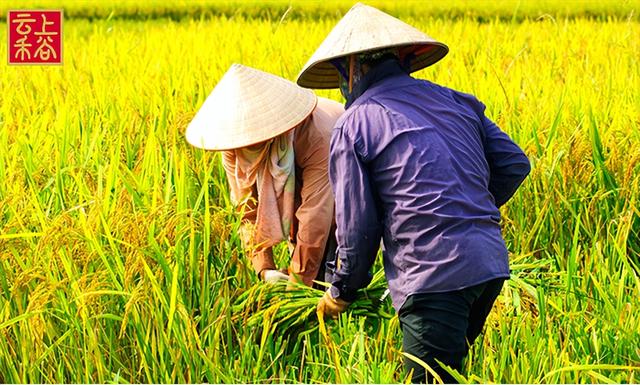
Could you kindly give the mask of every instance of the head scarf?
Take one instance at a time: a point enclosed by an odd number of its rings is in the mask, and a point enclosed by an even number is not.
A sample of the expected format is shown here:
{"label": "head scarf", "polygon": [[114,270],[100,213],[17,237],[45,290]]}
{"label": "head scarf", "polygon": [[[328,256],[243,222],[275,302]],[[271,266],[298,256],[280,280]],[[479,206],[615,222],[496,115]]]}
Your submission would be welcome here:
{"label": "head scarf", "polygon": [[[335,59],[331,62],[337,69],[340,74],[340,83],[339,87],[342,94],[346,101],[345,108],[347,108],[372,85],[382,79],[398,72],[410,73],[410,65],[413,55],[409,54],[405,55],[396,48],[386,49],[361,53]],[[366,74],[362,74],[362,64],[368,64],[370,68]],[[402,57],[402,65],[399,58],[399,57]]]}
{"label": "head scarf", "polygon": [[295,185],[295,160],[293,144],[294,129],[258,146],[252,146],[223,152],[223,165],[226,172],[230,187],[231,198],[234,204],[241,204],[251,197],[253,187],[256,186],[258,196],[257,213],[255,227],[251,240],[255,246],[270,247],[288,238],[293,217]]}

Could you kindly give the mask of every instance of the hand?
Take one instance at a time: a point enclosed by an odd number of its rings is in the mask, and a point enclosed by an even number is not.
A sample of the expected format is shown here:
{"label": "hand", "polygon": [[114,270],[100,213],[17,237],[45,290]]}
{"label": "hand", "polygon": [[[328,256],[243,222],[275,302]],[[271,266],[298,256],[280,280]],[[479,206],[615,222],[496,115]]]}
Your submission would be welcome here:
{"label": "hand", "polygon": [[329,316],[336,319],[338,315],[346,310],[350,303],[343,300],[339,298],[333,298],[327,289],[322,298],[321,298],[317,306],[317,313],[321,316]]}
{"label": "hand", "polygon": [[270,283],[275,283],[279,281],[285,281],[289,280],[289,276],[288,275],[283,273],[278,270],[265,269],[260,273],[261,277],[265,282]]}

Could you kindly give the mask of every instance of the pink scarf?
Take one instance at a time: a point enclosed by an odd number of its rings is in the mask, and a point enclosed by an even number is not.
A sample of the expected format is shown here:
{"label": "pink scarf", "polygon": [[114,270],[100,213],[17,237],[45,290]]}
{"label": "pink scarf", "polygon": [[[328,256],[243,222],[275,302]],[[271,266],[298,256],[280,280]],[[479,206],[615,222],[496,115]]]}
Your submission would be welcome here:
{"label": "pink scarf", "polygon": [[255,229],[251,238],[253,245],[262,248],[270,247],[288,238],[294,213],[295,173],[295,160],[293,144],[294,129],[258,146],[252,146],[223,152],[223,165],[226,172],[230,187],[231,198],[234,204],[239,205],[251,197],[253,185],[257,186],[258,199]]}

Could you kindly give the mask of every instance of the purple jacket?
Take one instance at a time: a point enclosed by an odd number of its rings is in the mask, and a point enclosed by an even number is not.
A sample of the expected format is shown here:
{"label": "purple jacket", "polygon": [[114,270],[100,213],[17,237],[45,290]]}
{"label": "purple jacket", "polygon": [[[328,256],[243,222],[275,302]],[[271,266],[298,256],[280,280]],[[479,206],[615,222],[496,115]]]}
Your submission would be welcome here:
{"label": "purple jacket", "polygon": [[328,264],[329,276],[333,275],[331,295],[349,301],[355,300],[357,290],[366,286],[371,280],[370,272],[382,238],[383,244],[384,267],[395,309],[399,310],[409,295],[417,293],[443,292],[461,289],[501,277],[509,277],[508,253],[501,233],[499,207],[507,202],[530,171],[529,161],[521,149],[484,114],[485,106],[473,96],[402,74],[398,74],[374,84],[357,99],[337,122],[331,138],[329,174],[336,201],[336,216],[338,249],[337,260]]}

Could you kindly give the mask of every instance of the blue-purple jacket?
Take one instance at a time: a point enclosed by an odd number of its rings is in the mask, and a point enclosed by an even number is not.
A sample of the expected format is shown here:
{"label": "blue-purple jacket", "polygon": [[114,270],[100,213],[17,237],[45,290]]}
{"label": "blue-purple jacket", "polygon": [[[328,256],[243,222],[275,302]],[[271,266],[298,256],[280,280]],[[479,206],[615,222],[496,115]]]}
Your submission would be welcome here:
{"label": "blue-purple jacket", "polygon": [[336,260],[328,264],[329,276],[333,276],[330,293],[349,302],[355,299],[357,290],[366,286],[371,280],[370,271],[382,239],[385,272],[395,309],[399,309],[411,294],[453,291],[501,277],[509,277],[508,253],[501,233],[499,207],[509,200],[531,169],[529,161],[521,149],[484,114],[485,106],[473,96],[408,76],[402,73],[375,83],[356,100],[339,120],[332,134],[329,173],[335,196],[338,251]]}

